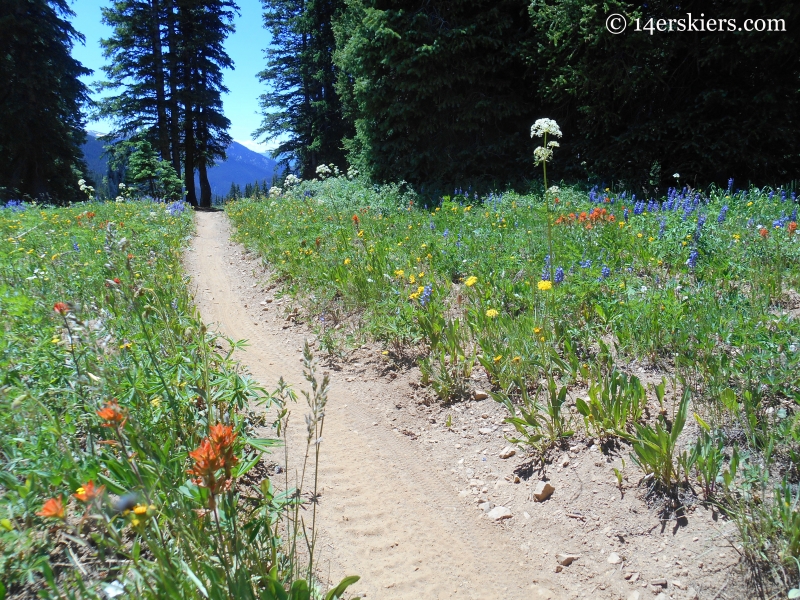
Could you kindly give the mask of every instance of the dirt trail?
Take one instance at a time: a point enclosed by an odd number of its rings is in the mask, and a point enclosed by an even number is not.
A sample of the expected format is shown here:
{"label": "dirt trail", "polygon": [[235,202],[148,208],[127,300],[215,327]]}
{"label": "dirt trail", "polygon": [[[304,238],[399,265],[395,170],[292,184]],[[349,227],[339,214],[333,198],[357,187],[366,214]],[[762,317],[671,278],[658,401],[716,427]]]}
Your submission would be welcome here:
{"label": "dirt trail", "polygon": [[[563,597],[557,586],[530,565],[519,562],[519,549],[512,546],[500,527],[465,510],[450,491],[447,468],[432,458],[427,448],[396,432],[386,418],[381,400],[389,394],[392,383],[373,379],[347,377],[341,372],[331,372],[331,389],[326,420],[320,478],[323,491],[320,505],[321,533],[320,570],[335,581],[347,574],[359,574],[363,579],[351,590],[368,598],[480,598],[527,599]],[[249,346],[237,356],[264,387],[272,390],[281,375],[297,389],[303,388],[301,349],[305,333],[300,326],[284,329],[285,319],[255,320],[253,314],[259,307],[253,277],[240,268],[240,249],[230,242],[228,219],[221,213],[196,213],[197,233],[186,263],[196,289],[196,301],[205,322],[214,324],[230,338],[249,340]],[[294,408],[295,439],[302,438],[304,403]]]}

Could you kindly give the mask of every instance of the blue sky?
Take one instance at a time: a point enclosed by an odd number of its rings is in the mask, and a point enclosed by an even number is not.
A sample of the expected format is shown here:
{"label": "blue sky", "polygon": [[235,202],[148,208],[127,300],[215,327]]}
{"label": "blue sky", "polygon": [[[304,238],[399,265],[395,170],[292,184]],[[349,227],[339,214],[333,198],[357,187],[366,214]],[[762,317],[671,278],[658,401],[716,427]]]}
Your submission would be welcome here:
{"label": "blue sky", "polygon": [[[258,98],[266,88],[257,79],[256,74],[264,68],[263,52],[269,41],[268,33],[262,27],[262,8],[259,0],[238,0],[241,15],[235,19],[236,32],[226,40],[225,48],[234,62],[235,70],[225,70],[224,81],[230,92],[224,96],[224,111],[232,123],[230,133],[235,140],[254,150],[264,152],[268,146],[256,144],[251,138],[251,134],[260,124]],[[88,84],[103,78],[102,67],[104,63],[99,39],[110,36],[111,30],[102,23],[101,7],[109,4],[109,0],[72,0],[71,7],[76,14],[72,21],[75,28],[86,37],[85,45],[76,45],[72,54],[85,66],[94,70],[94,74],[83,79]],[[100,121],[87,123],[88,129],[104,132],[110,131],[110,123]]]}

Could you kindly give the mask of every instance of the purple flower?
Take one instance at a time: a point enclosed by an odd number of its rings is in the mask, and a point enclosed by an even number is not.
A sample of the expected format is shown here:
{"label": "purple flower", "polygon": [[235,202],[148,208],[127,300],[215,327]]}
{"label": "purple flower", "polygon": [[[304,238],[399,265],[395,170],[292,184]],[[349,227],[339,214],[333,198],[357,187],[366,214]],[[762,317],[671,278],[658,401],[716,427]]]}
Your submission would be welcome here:
{"label": "purple flower", "polygon": [[432,292],[432,286],[429,284],[424,287],[424,288],[422,293],[420,297],[420,302],[421,306],[425,307],[430,300]]}
{"label": "purple flower", "polygon": [[606,278],[610,277],[611,273],[610,269],[605,265],[604,265],[601,271],[601,275],[600,280],[606,279]]}
{"label": "purple flower", "polygon": [[558,284],[562,282],[563,282],[565,275],[564,276],[564,271],[562,267],[558,267],[555,272],[554,279],[555,283]]}
{"label": "purple flower", "polygon": [[717,219],[718,224],[722,224],[725,220],[728,209],[728,205],[724,205],[721,209],[719,215]]}
{"label": "purple flower", "polygon": [[693,249],[691,252],[686,264],[691,270],[695,269],[699,254],[697,250]]}

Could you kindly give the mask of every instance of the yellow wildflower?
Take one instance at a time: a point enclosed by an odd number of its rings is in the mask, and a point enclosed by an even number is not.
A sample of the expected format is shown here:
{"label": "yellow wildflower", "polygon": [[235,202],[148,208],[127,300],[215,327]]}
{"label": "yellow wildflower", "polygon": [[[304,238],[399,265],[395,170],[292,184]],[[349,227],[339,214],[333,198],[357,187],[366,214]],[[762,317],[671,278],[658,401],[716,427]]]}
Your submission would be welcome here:
{"label": "yellow wildflower", "polygon": [[469,276],[465,282],[466,287],[471,287],[477,283],[478,279],[476,276]]}
{"label": "yellow wildflower", "polygon": [[496,363],[500,362],[500,359],[501,361],[503,357],[502,355],[498,355],[494,357],[493,362]]}
{"label": "yellow wildflower", "polygon": [[552,289],[552,282],[548,280],[542,280],[538,282],[537,286],[540,291],[547,291]]}
{"label": "yellow wildflower", "polygon": [[495,309],[489,309],[485,312],[486,316],[490,318],[494,318],[498,316],[499,312]]}
{"label": "yellow wildflower", "polygon": [[349,265],[351,263],[351,259],[350,258],[346,258],[344,261],[344,265]]}

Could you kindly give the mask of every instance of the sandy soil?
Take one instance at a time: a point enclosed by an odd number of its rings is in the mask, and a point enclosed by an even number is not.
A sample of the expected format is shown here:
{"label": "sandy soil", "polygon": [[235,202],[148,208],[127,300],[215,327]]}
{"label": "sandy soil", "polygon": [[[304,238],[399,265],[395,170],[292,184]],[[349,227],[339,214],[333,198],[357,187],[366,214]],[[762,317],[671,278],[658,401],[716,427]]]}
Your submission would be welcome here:
{"label": "sandy soil", "polygon": [[[340,362],[330,365],[331,388],[322,447],[320,521],[320,573],[334,582],[351,573],[363,577],[351,590],[369,599],[503,598],[713,599],[745,598],[734,527],[700,506],[689,507],[686,523],[662,522],[636,486],[642,474],[632,466],[627,448],[610,457],[586,440],[574,439],[543,473],[530,469],[530,459],[519,449],[508,459],[499,458],[506,445],[505,409],[488,398],[443,407],[419,383],[419,370],[399,366],[377,346],[361,346]],[[196,213],[197,233],[186,261],[203,319],[231,338],[249,340],[249,346],[237,356],[264,388],[273,389],[281,375],[298,390],[303,388],[302,341],[315,339],[289,298],[281,298],[259,258],[230,241],[228,221],[223,213]],[[296,405],[291,445],[299,452],[304,435],[303,404]],[[542,477],[556,489],[548,500],[536,503],[531,492]],[[510,517],[495,521],[488,511],[497,506],[509,508]],[[620,491],[612,468],[621,468],[624,458],[626,479]],[[568,566],[559,566],[557,556],[568,552],[579,557]],[[486,390],[487,382],[476,372],[474,388]]]}

